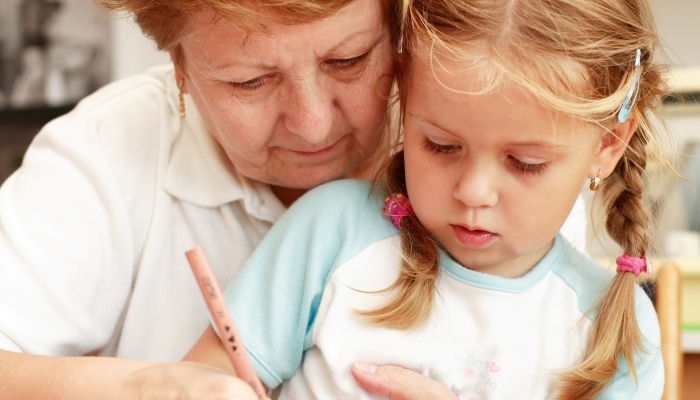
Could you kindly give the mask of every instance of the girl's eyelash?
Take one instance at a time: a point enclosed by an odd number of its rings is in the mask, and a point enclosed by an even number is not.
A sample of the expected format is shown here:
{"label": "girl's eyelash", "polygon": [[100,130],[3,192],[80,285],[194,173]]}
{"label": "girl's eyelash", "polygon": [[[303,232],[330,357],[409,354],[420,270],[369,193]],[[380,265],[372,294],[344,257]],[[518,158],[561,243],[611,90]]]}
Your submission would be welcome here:
{"label": "girl's eyelash", "polygon": [[525,163],[511,156],[509,159],[511,163],[519,173],[540,175],[544,173],[547,167],[547,163],[543,163],[535,164]]}
{"label": "girl's eyelash", "polygon": [[[542,175],[546,169],[548,164],[544,163],[532,164],[523,162],[514,157],[510,156],[508,159],[517,172],[524,174]],[[432,154],[436,154],[447,155],[455,152],[459,150],[459,146],[455,145],[442,145],[429,140],[428,137],[424,138],[422,148],[426,151]]]}
{"label": "girl's eyelash", "polygon": [[453,145],[442,145],[434,142],[430,140],[426,137],[424,138],[422,148],[428,152],[434,154],[444,154],[444,155],[448,154],[453,153],[458,150],[459,146]]}

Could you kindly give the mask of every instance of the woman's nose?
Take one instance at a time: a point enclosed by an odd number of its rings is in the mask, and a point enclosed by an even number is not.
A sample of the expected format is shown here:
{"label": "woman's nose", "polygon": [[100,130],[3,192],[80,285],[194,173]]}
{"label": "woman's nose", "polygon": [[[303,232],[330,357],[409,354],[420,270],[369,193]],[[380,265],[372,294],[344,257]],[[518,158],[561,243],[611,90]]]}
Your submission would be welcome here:
{"label": "woman's nose", "polygon": [[498,201],[498,177],[496,173],[486,166],[472,165],[467,165],[461,172],[454,190],[454,196],[463,203],[469,207],[475,208],[484,207],[492,207],[496,205]]}
{"label": "woman's nose", "polygon": [[322,143],[328,139],[333,123],[334,104],[331,89],[321,84],[316,76],[312,76],[293,81],[286,104],[285,127],[291,132],[300,136],[310,143]]}

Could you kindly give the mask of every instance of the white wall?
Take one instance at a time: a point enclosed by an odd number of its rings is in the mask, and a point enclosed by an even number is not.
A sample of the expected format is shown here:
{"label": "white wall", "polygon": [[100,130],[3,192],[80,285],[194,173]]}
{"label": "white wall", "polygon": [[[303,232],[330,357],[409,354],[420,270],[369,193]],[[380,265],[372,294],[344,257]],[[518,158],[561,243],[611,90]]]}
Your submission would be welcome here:
{"label": "white wall", "polygon": [[112,35],[111,39],[112,45],[112,76],[114,80],[140,73],[152,66],[164,63],[170,62],[169,55],[156,49],[155,42],[143,35],[139,27],[129,18],[122,16],[116,16],[109,22],[111,23]]}
{"label": "white wall", "polygon": [[667,55],[673,67],[700,67],[700,1],[696,0],[648,0],[654,13],[658,31],[667,48]]}

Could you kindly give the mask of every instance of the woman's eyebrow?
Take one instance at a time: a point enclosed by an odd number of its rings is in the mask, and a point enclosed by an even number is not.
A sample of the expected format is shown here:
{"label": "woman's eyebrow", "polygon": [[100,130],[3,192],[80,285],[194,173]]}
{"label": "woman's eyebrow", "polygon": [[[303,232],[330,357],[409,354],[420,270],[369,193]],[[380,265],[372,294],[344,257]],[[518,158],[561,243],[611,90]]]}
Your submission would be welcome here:
{"label": "woman's eyebrow", "polygon": [[[331,54],[338,51],[338,50],[347,45],[347,43],[354,39],[354,38],[362,35],[369,34],[376,32],[377,31],[372,29],[368,29],[350,33],[350,34],[341,40],[340,40],[338,44],[332,47],[326,51],[326,54]],[[376,35],[376,39],[371,44],[370,48],[374,46],[388,36],[384,29],[380,29],[380,34]]]}
{"label": "woman's eyebrow", "polygon": [[[232,68],[243,68],[261,70],[272,70],[276,68],[275,65],[257,62],[246,62],[245,59],[238,58],[234,60],[228,60],[219,65],[212,66],[212,70],[218,70]],[[350,33],[349,35],[341,39],[338,44],[329,49],[325,54],[331,54],[336,52],[344,46],[355,37],[374,32],[373,30],[363,30]],[[382,33],[372,42],[370,48],[374,46],[388,36],[386,33]]]}

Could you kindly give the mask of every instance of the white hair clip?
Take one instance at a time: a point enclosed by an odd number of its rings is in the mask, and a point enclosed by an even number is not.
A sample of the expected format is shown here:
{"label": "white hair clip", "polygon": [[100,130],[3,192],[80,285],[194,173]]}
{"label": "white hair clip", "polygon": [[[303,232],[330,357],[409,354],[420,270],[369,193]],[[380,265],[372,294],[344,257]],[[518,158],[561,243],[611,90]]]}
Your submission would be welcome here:
{"label": "white hair clip", "polygon": [[[636,52],[635,69],[633,80],[627,95],[618,114],[618,122],[625,122],[628,118],[633,108],[637,98],[639,92],[640,78],[641,50],[637,48]],[[634,98],[631,97],[634,93]]]}

